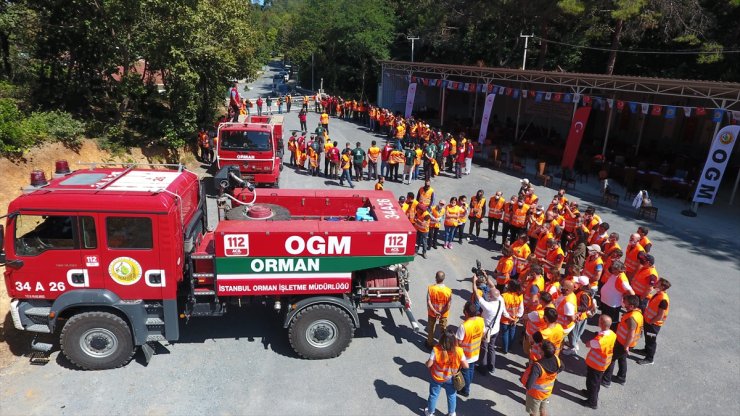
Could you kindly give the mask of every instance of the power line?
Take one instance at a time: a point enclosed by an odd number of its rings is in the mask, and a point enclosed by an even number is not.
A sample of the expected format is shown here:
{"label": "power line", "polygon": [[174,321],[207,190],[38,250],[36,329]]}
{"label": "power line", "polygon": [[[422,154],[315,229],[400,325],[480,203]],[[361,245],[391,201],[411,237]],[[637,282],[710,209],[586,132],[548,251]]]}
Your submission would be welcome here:
{"label": "power line", "polygon": [[719,51],[693,50],[667,51],[628,50],[616,49],[578,45],[562,42],[554,41],[536,36],[533,38],[548,43],[566,46],[581,49],[595,50],[600,51],[633,54],[643,54],[666,55],[684,55],[707,54],[731,54],[740,53],[740,50],[723,50]]}

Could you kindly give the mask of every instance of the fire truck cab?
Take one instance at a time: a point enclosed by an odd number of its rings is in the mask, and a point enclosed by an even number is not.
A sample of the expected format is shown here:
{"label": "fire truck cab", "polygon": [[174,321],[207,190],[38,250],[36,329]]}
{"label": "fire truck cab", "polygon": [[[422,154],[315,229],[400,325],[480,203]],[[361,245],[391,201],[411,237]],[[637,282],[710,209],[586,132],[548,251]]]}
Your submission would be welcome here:
{"label": "fire truck cab", "polygon": [[283,115],[273,115],[271,116],[251,116],[248,121],[232,123],[221,123],[218,128],[216,144],[216,155],[215,162],[218,170],[230,165],[238,166],[241,173],[247,180],[257,185],[279,187],[279,175],[283,168],[282,158],[284,153],[283,134]]}

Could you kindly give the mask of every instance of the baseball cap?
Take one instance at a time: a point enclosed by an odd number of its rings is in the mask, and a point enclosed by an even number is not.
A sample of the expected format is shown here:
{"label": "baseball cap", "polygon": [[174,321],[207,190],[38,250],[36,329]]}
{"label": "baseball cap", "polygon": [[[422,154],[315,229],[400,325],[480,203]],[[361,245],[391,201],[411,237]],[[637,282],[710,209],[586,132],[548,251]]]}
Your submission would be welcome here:
{"label": "baseball cap", "polygon": [[523,184],[529,184],[529,180],[526,178],[524,178],[519,181]]}
{"label": "baseball cap", "polygon": [[602,251],[600,246],[596,244],[591,244],[593,245],[589,245],[587,248],[588,251],[594,251],[599,253],[603,252]]}

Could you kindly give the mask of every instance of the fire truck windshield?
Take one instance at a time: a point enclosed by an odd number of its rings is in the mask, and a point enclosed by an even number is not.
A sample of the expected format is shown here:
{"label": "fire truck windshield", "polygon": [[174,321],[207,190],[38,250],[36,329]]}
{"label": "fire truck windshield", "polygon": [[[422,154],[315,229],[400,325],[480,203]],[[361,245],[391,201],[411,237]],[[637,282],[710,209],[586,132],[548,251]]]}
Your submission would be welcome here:
{"label": "fire truck windshield", "polygon": [[269,132],[247,131],[222,131],[220,147],[225,150],[242,151],[268,151],[272,150]]}

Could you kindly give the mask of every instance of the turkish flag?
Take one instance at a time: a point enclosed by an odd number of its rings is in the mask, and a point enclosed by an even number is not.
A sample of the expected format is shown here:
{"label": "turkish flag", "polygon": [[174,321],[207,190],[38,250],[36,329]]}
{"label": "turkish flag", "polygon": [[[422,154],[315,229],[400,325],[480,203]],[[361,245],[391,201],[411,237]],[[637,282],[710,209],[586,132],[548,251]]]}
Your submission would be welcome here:
{"label": "turkish flag", "polygon": [[706,115],[706,109],[703,107],[697,107],[695,113],[698,116],[702,116]]}
{"label": "turkish flag", "polygon": [[555,93],[553,96],[553,101],[558,102],[560,102],[562,98],[562,94],[560,93]]}
{"label": "turkish flag", "polygon": [[584,105],[590,105],[591,101],[592,101],[591,97],[587,95],[584,95],[582,98]]}
{"label": "turkish flag", "polygon": [[579,149],[590,113],[592,108],[589,106],[585,106],[577,109],[575,112],[563,155],[561,166],[567,169],[572,169],[574,165]]}
{"label": "turkish flag", "polygon": [[656,116],[660,116],[662,113],[662,106],[658,105],[654,105],[652,106],[651,115]]}
{"label": "turkish flag", "polygon": [[536,96],[537,92],[533,90],[530,90],[529,93],[529,97],[533,98],[534,97]]}
{"label": "turkish flag", "polygon": [[617,100],[617,109],[619,112],[623,111],[623,110],[625,106],[625,102],[622,100]]}
{"label": "turkish flag", "polygon": [[507,96],[511,96],[512,92],[512,88],[507,88],[505,89],[505,93]]}

